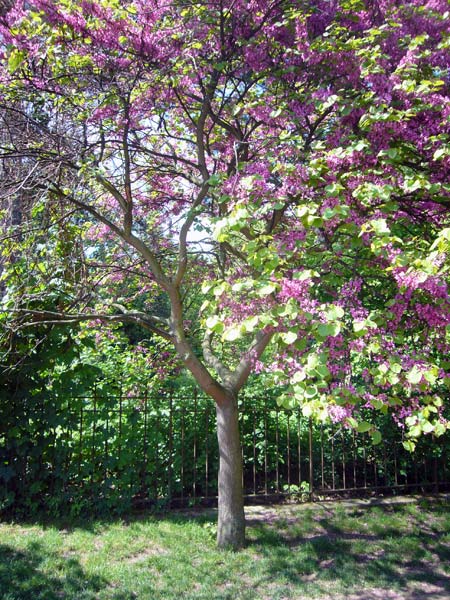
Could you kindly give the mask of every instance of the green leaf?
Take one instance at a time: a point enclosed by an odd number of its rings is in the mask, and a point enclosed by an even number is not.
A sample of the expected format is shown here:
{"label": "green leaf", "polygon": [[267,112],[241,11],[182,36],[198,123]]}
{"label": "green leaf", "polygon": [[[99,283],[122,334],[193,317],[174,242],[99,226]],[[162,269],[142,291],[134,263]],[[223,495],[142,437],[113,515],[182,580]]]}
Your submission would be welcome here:
{"label": "green leaf", "polygon": [[211,304],[209,300],[205,300],[202,304],[199,310],[199,313],[202,314],[210,305]]}
{"label": "green leaf", "polygon": [[434,427],[434,435],[438,437],[442,436],[446,431],[446,428],[444,424],[440,422],[437,422]]}
{"label": "green leaf", "polygon": [[416,449],[415,448],[416,444],[412,441],[411,440],[407,440],[402,442],[403,446],[407,451],[412,452]]}
{"label": "green leaf", "polygon": [[360,433],[365,433],[371,430],[373,426],[369,423],[365,421],[363,421],[359,423],[357,427],[357,431]]}
{"label": "green leaf", "polygon": [[389,234],[390,230],[385,219],[375,219],[377,220],[372,220],[370,223],[374,232],[380,235]]}
{"label": "green leaf", "polygon": [[248,290],[252,288],[253,286],[253,282],[249,280],[242,280],[244,281],[239,281],[235,283],[231,286],[232,291],[238,292],[242,292],[244,290]]}
{"label": "green leaf", "polygon": [[249,318],[244,321],[242,325],[248,333],[249,332],[253,332],[254,330],[258,325],[259,321],[259,317],[256,315],[254,316]]}
{"label": "green leaf", "polygon": [[314,353],[308,355],[306,369],[308,373],[311,373],[320,363],[321,362],[318,354]]}
{"label": "green leaf", "polygon": [[397,374],[393,373],[389,373],[387,376],[387,381],[392,385],[396,385],[398,382],[399,384],[400,379]]}
{"label": "green leaf", "polygon": [[362,335],[366,334],[368,330],[366,324],[365,320],[363,321],[353,321],[353,329],[355,333],[360,333],[358,334]]}
{"label": "green leaf", "polygon": [[390,365],[390,370],[394,373],[398,374],[402,371],[402,367],[399,363],[391,362]]}
{"label": "green leaf", "polygon": [[212,331],[214,331],[221,334],[225,327],[221,320],[220,320],[218,316],[212,316],[212,317],[207,318],[205,323],[207,328]]}
{"label": "green leaf", "polygon": [[278,405],[286,409],[290,409],[294,408],[295,399],[293,399],[291,395],[285,394],[281,394],[281,395],[277,397],[276,401]]}
{"label": "green leaf", "polygon": [[269,282],[256,290],[257,295],[261,297],[269,295],[274,292],[277,288],[277,286],[275,283]]}
{"label": "green leaf", "polygon": [[410,193],[418,190],[421,189],[424,184],[424,181],[420,178],[410,177],[406,177],[408,178],[405,178],[403,187],[405,191]]}
{"label": "green leaf", "polygon": [[411,427],[408,433],[411,437],[415,437],[416,438],[420,436],[422,431],[421,427],[419,424],[412,427]]}
{"label": "green leaf", "polygon": [[221,181],[221,177],[219,175],[215,174],[214,174],[207,180],[207,184],[214,186],[218,185]]}
{"label": "green leaf", "polygon": [[316,397],[318,393],[318,389],[315,385],[311,385],[307,387],[305,391],[305,397],[310,398]]}
{"label": "green leaf", "polygon": [[422,374],[417,367],[418,366],[414,366],[408,373],[406,377],[407,380],[412,384],[417,384],[421,381],[422,377]]}
{"label": "green leaf", "polygon": [[217,298],[219,297],[229,289],[229,284],[226,282],[222,282],[214,288],[213,291],[214,296]]}
{"label": "green leaf", "polygon": [[429,421],[425,421],[421,423],[422,431],[425,433],[430,433],[434,431],[434,427]]}
{"label": "green leaf", "polygon": [[310,215],[306,218],[306,222],[305,224],[310,227],[321,227],[323,224],[323,220],[321,217],[314,215]]}
{"label": "green leaf", "polygon": [[445,148],[440,148],[434,152],[433,156],[433,160],[436,161],[442,159],[446,154],[447,156],[448,150]]}
{"label": "green leaf", "polygon": [[21,65],[24,61],[26,57],[26,52],[22,50],[14,49],[11,53],[8,59],[8,69],[10,73],[14,73]]}
{"label": "green leaf", "polygon": [[298,307],[294,299],[290,298],[284,306],[277,307],[276,311],[278,315],[284,317],[288,317],[291,319],[296,319],[298,315]]}
{"label": "green leaf", "polygon": [[313,407],[311,403],[304,403],[302,407],[302,412],[305,417],[309,417],[312,416],[313,412]]}
{"label": "green leaf", "polygon": [[325,313],[328,320],[337,320],[341,319],[344,315],[344,310],[340,306],[332,305]]}
{"label": "green leaf", "polygon": [[280,339],[287,345],[291,345],[292,344],[296,341],[298,336],[296,332],[291,331],[287,331],[289,332],[284,332],[279,334]]}
{"label": "green leaf", "polygon": [[380,431],[378,430],[376,430],[371,433],[372,444],[375,445],[377,445],[381,443],[382,439],[382,435]]}
{"label": "green leaf", "polygon": [[320,364],[322,365],[319,365],[314,369],[313,374],[314,374],[322,379],[326,379],[330,377],[330,372],[328,368],[325,364]]}
{"label": "green leaf", "polygon": [[243,333],[242,330],[241,326],[235,326],[228,329],[223,333],[222,338],[223,340],[231,342],[235,341],[240,338],[241,338]]}
{"label": "green leaf", "polygon": [[295,384],[296,383],[298,383],[302,381],[306,378],[306,374],[304,370],[300,370],[295,372],[291,379],[291,382]]}
{"label": "green leaf", "polygon": [[329,337],[329,336],[333,337],[337,336],[340,332],[341,328],[340,323],[322,323],[318,326],[317,330],[320,336],[324,338]]}
{"label": "green leaf", "polygon": [[315,277],[319,276],[317,272],[310,269],[305,269],[307,270],[297,271],[293,274],[293,279],[297,280],[302,281]]}
{"label": "green leaf", "polygon": [[371,404],[375,410],[382,410],[385,405],[384,405],[383,401],[375,398],[371,400]]}
{"label": "green leaf", "polygon": [[423,375],[426,381],[428,381],[432,386],[436,383],[438,376],[438,372],[440,371],[436,368],[432,368],[431,370],[425,371]]}
{"label": "green leaf", "polygon": [[346,420],[350,427],[354,428],[352,429],[357,429],[358,425],[358,423],[355,418],[351,417],[348,417]]}

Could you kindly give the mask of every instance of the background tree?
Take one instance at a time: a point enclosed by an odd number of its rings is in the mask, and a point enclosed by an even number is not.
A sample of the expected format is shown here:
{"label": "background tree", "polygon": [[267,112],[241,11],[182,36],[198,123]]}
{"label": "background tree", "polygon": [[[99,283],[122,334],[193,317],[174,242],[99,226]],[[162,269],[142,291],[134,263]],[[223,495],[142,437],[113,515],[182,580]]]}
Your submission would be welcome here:
{"label": "background tree", "polygon": [[[410,446],[421,432],[442,435],[448,426],[441,413],[447,365],[449,309],[445,260],[448,252],[449,160],[448,78],[449,44],[445,2],[340,1],[165,2],[99,0],[78,2],[17,2],[3,21],[2,108],[21,102],[22,118],[30,120],[29,108],[38,102],[49,117],[40,138],[16,140],[13,132],[3,148],[3,156],[31,153],[40,167],[36,202],[55,203],[65,215],[75,209],[84,215],[85,245],[111,244],[108,260],[116,272],[131,273],[143,283],[137,309],[135,295],[111,300],[102,291],[65,309],[36,313],[26,324],[59,323],[96,317],[103,321],[129,320],[172,342],[181,361],[216,404],[220,455],[218,545],[240,547],[244,542],[242,469],[236,397],[267,348],[275,383],[285,385],[284,404],[301,401],[304,413],[337,420],[371,434],[375,443],[381,440],[375,427],[357,417],[360,406],[392,412],[410,426]],[[185,307],[200,287],[205,300],[200,308],[202,340],[186,321]],[[152,312],[155,293],[165,295],[170,313]],[[12,311],[11,316],[33,315],[27,305]]]}

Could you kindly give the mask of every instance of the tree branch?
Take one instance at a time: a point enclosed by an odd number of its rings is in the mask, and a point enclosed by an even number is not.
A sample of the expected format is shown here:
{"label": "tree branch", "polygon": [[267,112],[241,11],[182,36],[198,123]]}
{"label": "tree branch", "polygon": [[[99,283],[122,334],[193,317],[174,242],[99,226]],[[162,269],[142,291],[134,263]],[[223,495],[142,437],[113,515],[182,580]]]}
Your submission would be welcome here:
{"label": "tree branch", "polygon": [[60,313],[52,311],[43,311],[28,309],[17,309],[11,309],[7,312],[22,314],[24,316],[28,315],[33,317],[34,321],[25,321],[13,329],[17,330],[40,325],[63,325],[76,324],[85,321],[99,320],[106,323],[123,322],[130,322],[137,323],[153,333],[173,343],[173,338],[169,333],[153,323],[164,324],[168,322],[161,318],[143,313],[139,311],[131,311],[119,314],[108,315],[103,313],[91,313],[87,314],[73,313]]}
{"label": "tree branch", "polygon": [[217,372],[224,383],[228,382],[232,376],[232,372],[224,366],[222,362],[216,357],[212,350],[212,343],[213,333],[206,331],[203,339],[202,346],[203,356],[206,364],[212,368]]}
{"label": "tree branch", "polygon": [[243,356],[238,366],[231,375],[231,384],[234,391],[237,394],[246,382],[253,368],[255,361],[259,359],[272,338],[273,333],[271,333],[260,331],[256,335],[254,340]]}
{"label": "tree branch", "polygon": [[186,271],[188,259],[187,246],[187,235],[197,215],[197,208],[199,207],[206,196],[209,188],[209,185],[205,182],[190,210],[181,228],[179,236],[179,250],[177,271],[173,280],[175,287],[180,285]]}

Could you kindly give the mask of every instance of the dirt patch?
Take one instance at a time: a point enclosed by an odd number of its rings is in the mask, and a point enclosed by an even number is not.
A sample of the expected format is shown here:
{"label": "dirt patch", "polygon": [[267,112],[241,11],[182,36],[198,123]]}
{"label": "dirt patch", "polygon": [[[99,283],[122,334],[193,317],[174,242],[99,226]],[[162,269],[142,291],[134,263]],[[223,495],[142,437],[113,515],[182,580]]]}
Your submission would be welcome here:
{"label": "dirt patch", "polygon": [[327,515],[332,516],[337,508],[346,509],[352,509],[360,512],[353,516],[363,516],[365,508],[370,508],[375,506],[390,507],[395,507],[396,505],[417,504],[424,501],[432,503],[433,501],[437,502],[450,501],[450,494],[443,493],[425,496],[421,495],[395,496],[378,497],[362,499],[327,500],[303,503],[270,505],[250,505],[245,507],[246,516],[250,519],[261,520],[270,520],[282,518],[290,518],[298,520],[299,516],[299,512],[315,510],[320,507]]}
{"label": "dirt patch", "polygon": [[336,597],[330,596],[322,600],[450,600],[450,591],[446,584],[442,588],[439,584],[415,583],[414,588],[401,591],[388,590],[380,588],[366,588],[360,592],[352,593],[344,596],[340,595]]}
{"label": "dirt patch", "polygon": [[152,544],[152,545],[137,553],[133,554],[129,556],[124,559],[130,564],[134,564],[142,562],[149,558],[157,556],[167,555],[168,553],[167,549],[163,548],[163,547],[156,544]]}
{"label": "dirt patch", "polygon": [[[345,600],[406,600],[406,596],[394,591],[383,589],[367,588],[360,592],[350,594],[345,597]],[[341,597],[344,600],[342,596],[338,599],[336,598],[335,600],[340,600]]]}
{"label": "dirt patch", "polygon": [[299,522],[299,509],[302,505],[280,505],[276,507],[258,506],[249,506],[245,508],[246,520],[247,525],[262,523],[266,525],[276,524],[278,529],[281,527],[288,527]]}

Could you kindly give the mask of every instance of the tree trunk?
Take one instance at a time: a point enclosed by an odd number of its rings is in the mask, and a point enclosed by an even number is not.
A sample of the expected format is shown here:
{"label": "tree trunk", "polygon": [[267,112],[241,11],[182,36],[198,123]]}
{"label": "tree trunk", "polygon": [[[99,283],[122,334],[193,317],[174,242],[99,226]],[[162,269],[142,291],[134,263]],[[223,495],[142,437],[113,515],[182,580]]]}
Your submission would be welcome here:
{"label": "tree trunk", "polygon": [[224,397],[223,401],[216,403],[217,429],[219,452],[220,458],[218,480],[218,525],[217,542],[219,547],[237,549],[242,548],[245,543],[245,522],[242,477],[243,469],[238,417],[237,396],[230,393]]}

